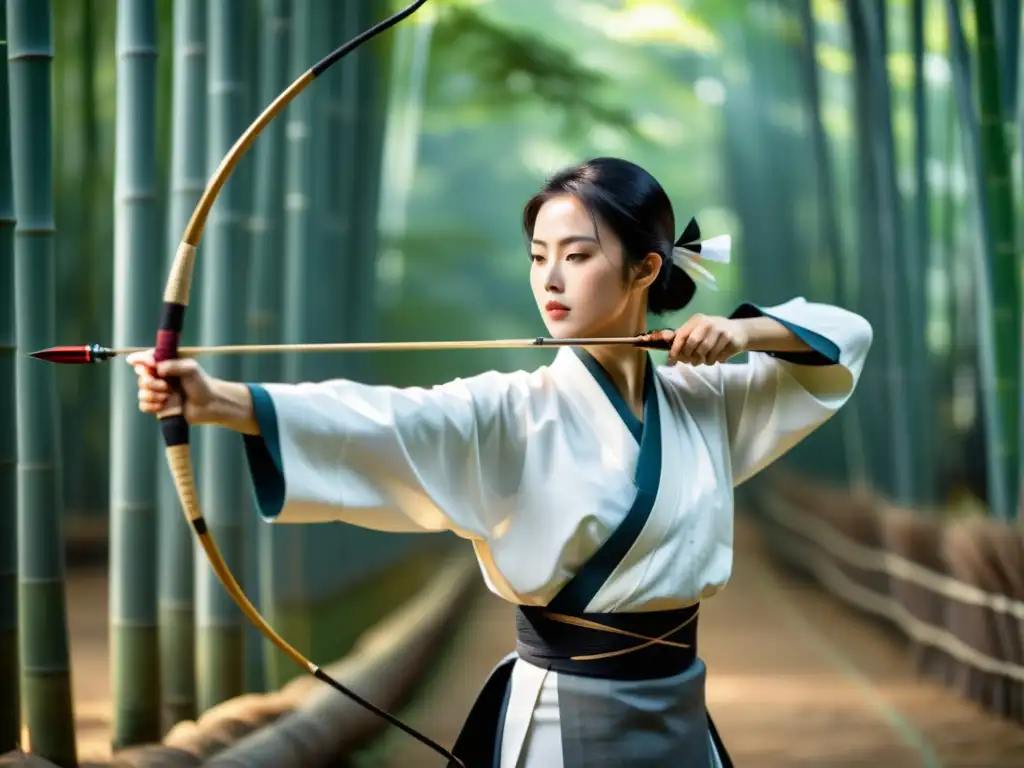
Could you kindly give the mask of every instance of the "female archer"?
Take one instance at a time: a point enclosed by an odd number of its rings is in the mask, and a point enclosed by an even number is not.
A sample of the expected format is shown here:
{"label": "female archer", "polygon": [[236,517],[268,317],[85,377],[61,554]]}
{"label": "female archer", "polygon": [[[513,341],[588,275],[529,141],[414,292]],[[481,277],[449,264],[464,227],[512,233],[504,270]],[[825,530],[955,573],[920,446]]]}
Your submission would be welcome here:
{"label": "female archer", "polygon": [[[771,463],[834,414],[852,394],[872,340],[871,325],[850,311],[797,298],[772,308],[743,304],[728,317],[693,316],[676,330],[645,334],[647,316],[683,309],[705,270],[695,262],[710,255],[693,220],[677,241],[672,203],[648,172],[622,159],[600,158],[560,171],[526,205],[522,221],[530,247],[529,283],[551,337],[639,337],[670,344],[669,365],[656,367],[643,346],[562,347],[550,365],[509,373],[488,372],[428,388],[373,386],[345,380],[295,384],[248,384],[212,379],[192,359],[154,363],[151,350],[127,358],[138,374],[140,410],[158,414],[177,398],[164,377],[180,377],[187,421],[241,432],[262,519],[276,523],[342,522],[387,531],[450,531],[471,541],[489,590],[517,607],[517,649],[497,665],[483,687],[453,751],[466,765],[508,768],[617,768],[621,766],[711,768],[732,765],[705,708],[705,666],[697,654],[698,605],[724,587],[731,573],[733,545],[733,488]],[[721,365],[744,351],[747,362]]]}

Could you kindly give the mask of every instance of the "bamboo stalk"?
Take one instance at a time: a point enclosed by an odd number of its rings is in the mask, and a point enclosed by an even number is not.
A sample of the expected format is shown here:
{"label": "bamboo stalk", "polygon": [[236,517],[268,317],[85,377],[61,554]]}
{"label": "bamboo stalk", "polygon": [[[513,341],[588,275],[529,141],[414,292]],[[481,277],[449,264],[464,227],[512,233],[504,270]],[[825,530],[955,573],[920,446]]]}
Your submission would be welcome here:
{"label": "bamboo stalk", "polygon": [[[206,255],[201,265],[200,337],[206,345],[222,344],[228,339],[245,337],[245,289],[249,256],[246,228],[249,213],[246,190],[247,166],[240,165],[235,176],[225,181],[206,226]],[[208,4],[209,55],[207,92],[208,110],[208,159],[219,167],[248,126],[246,107],[248,102],[244,44],[246,0],[216,0]],[[199,712],[244,692],[244,617],[207,562],[200,563],[196,576],[197,695]],[[243,571],[243,548],[241,510],[244,487],[244,458],[230,433],[212,432],[203,435],[199,483],[209,511],[206,520],[228,567],[237,574]],[[237,381],[243,369],[234,359],[220,359],[211,364],[212,375]]]}
{"label": "bamboo stalk", "polygon": [[[245,320],[247,339],[254,343],[273,343],[279,341],[282,259],[281,217],[283,212],[283,151],[285,120],[275,120],[265,128],[253,150],[252,191],[248,232],[252,257],[247,283]],[[283,0],[262,0],[247,19],[247,58],[249,70],[257,75],[250,89],[250,111],[254,113],[286,89],[289,83],[288,42],[290,31],[290,4]],[[274,534],[273,527],[260,525],[250,497],[243,498],[243,535],[245,542],[245,588],[256,606],[275,627],[280,623],[272,610],[268,611],[264,585],[273,572],[272,556],[265,553]],[[268,654],[274,650],[273,644],[265,643],[257,628],[251,624],[245,628],[246,692],[264,692],[267,688]],[[244,362],[246,380],[269,381],[279,377],[279,359],[271,355],[256,355]]]}
{"label": "bamboo stalk", "polygon": [[[252,264],[248,289],[248,337],[253,344],[277,344],[281,339],[282,284],[285,260],[280,257],[284,250],[285,151],[286,120],[277,120],[268,125],[256,150],[254,217],[252,221]],[[292,29],[291,4],[287,0],[262,0],[261,7],[259,103],[269,103],[289,85]],[[281,617],[280,605],[275,599],[278,584],[276,547],[279,539],[295,534],[277,526],[257,525],[259,581],[258,597],[260,610],[272,625],[279,626]],[[271,381],[280,379],[283,368],[281,358],[271,354],[257,355],[247,362],[247,378],[254,381]],[[265,685],[278,679],[274,671],[281,653],[274,645],[261,642],[260,647]]]}
{"label": "bamboo stalk", "polygon": [[[21,732],[18,637],[17,464],[18,455],[17,429],[0,429],[0,755],[20,746]],[[15,223],[10,146],[10,110],[7,66],[0,68],[0,424],[13,425],[17,424],[16,356],[14,230]],[[0,48],[5,62],[7,57],[7,22],[6,5],[0,5]]]}
{"label": "bamboo stalk", "polygon": [[[19,608],[23,709],[33,755],[66,768],[78,765],[72,702],[62,526],[64,506],[60,480],[60,435],[56,381],[51,370],[21,356],[17,359]],[[47,0],[8,0],[8,65],[10,94],[12,175],[17,224],[15,230],[17,340],[19,348],[36,348],[53,337],[55,326],[55,302],[52,81],[53,40],[51,3]]]}
{"label": "bamboo stalk", "polygon": [[[256,345],[274,345],[280,342],[280,317],[283,294],[281,284],[285,261],[281,256],[283,252],[283,217],[285,164],[284,147],[287,120],[277,120],[268,125],[261,135],[261,143],[254,148],[256,162],[254,215],[252,221],[252,267],[249,274],[248,319],[247,335]],[[259,92],[261,103],[270,103],[276,95],[284,91],[289,82],[289,51],[291,28],[290,4],[285,0],[261,0],[261,27]],[[257,356],[248,364],[247,375],[254,381],[270,381],[280,377],[280,359],[271,357]]]}
{"label": "bamboo stalk", "polygon": [[[314,211],[317,204],[314,182],[315,94],[310,93],[309,98],[298,100],[291,105],[287,121],[285,145],[284,212],[283,230],[284,250],[289,256],[285,263],[281,283],[281,317],[279,337],[284,342],[296,343],[309,338],[314,329],[308,323],[309,315],[302,310],[309,298],[309,279],[313,273],[315,253],[319,250]],[[274,583],[268,586],[269,598],[278,614],[282,614],[284,584],[299,582],[307,555],[304,546],[306,535],[302,530],[282,530],[273,534]],[[288,68],[293,72],[300,71],[320,53],[315,41],[316,13],[312,0],[293,4]],[[315,376],[315,372],[298,354],[284,354],[279,369],[286,380],[303,380]],[[293,673],[288,659],[276,649],[272,649],[268,673],[269,683],[273,686],[283,685]],[[308,625],[295,622],[289,630],[296,646],[311,652],[312,646]],[[351,56],[344,64],[343,71],[353,65]],[[337,77],[339,72],[332,70],[328,76]],[[286,349],[286,353],[298,350]]]}
{"label": "bamboo stalk", "polygon": [[918,502],[920,482],[915,455],[910,439],[917,425],[916,401],[909,395],[926,375],[918,357],[924,346],[923,334],[919,332],[914,297],[914,259],[906,259],[905,232],[902,197],[899,192],[891,110],[891,93],[887,65],[889,50],[885,3],[874,0],[861,0],[863,30],[866,34],[872,115],[873,143],[871,155],[876,166],[876,189],[875,210],[882,243],[878,265],[881,281],[884,332],[891,338],[885,363],[885,391],[890,403],[888,427],[893,450],[890,492],[899,503],[912,504]]}
{"label": "bamboo stalk", "polygon": [[[857,187],[857,207],[856,246],[859,264],[863,264],[864,254],[882,254],[884,244],[877,220],[879,170],[874,160],[875,100],[872,95],[872,79],[871,54],[863,10],[858,0],[845,4],[853,65],[855,148],[854,174]],[[898,342],[889,327],[885,333],[876,332],[872,349],[875,365],[866,367],[858,387],[863,394],[861,402],[865,434],[874,434],[880,427],[886,431],[886,439],[879,439],[868,456],[869,480],[876,489],[890,494],[895,484],[893,477],[894,456],[896,448],[889,435],[893,405],[886,393],[882,366],[898,364],[892,346]],[[885,292],[882,270],[858,268],[859,281],[858,294],[861,313],[878,329],[886,327],[887,316],[882,298]]]}
{"label": "bamboo stalk", "polygon": [[[823,254],[823,270],[827,272],[830,291],[834,301],[847,304],[852,302],[853,297],[848,284],[839,220],[829,138],[824,126],[820,77],[817,62],[817,29],[811,0],[800,0],[797,11],[802,31],[801,40],[801,70],[806,108],[808,114],[816,175],[814,191],[819,212],[819,246]],[[846,481],[858,487],[866,484],[867,473],[861,420],[858,412],[860,407],[859,399],[855,399],[843,408],[839,416],[844,468],[841,473]]]}
{"label": "bamboo stalk", "polygon": [[[326,115],[314,133],[328,182],[319,188],[323,190],[324,206],[320,219],[324,237],[324,251],[328,257],[322,268],[332,275],[327,287],[335,295],[338,287],[350,285],[351,262],[364,255],[360,247],[350,247],[359,226],[354,197],[359,194],[354,171],[358,156],[370,149],[359,144],[353,130],[359,115],[355,85],[364,51],[358,51],[346,62],[346,66],[331,71],[324,92],[323,108]],[[319,316],[322,331],[356,341],[364,340],[355,334],[350,320],[352,309],[350,300],[329,296],[319,315],[313,314],[314,324]],[[357,4],[328,4],[324,17],[330,39],[349,39],[365,27],[353,22],[359,8]],[[338,357],[323,361],[322,376],[359,376],[358,364],[351,358]]]}
{"label": "bamboo stalk", "polygon": [[932,199],[927,176],[927,163],[929,143],[929,120],[927,85],[925,77],[925,0],[912,0],[910,11],[914,76],[913,96],[915,193],[913,225],[913,250],[908,249],[908,262],[914,262],[915,279],[910,284],[911,295],[910,307],[916,321],[914,333],[917,343],[913,346],[920,351],[915,362],[921,368],[914,377],[912,404],[916,409],[916,437],[914,449],[918,475],[917,501],[931,507],[938,499],[938,459],[941,443],[936,423],[939,372],[926,344],[929,313],[927,277],[930,267],[932,247],[931,217]]}
{"label": "bamboo stalk", "polygon": [[[377,270],[380,242],[378,226],[385,136],[388,113],[389,70],[395,37],[389,35],[361,48],[354,57],[350,83],[355,88],[354,111],[351,123],[352,146],[359,148],[350,182],[349,231],[356,245],[350,258],[349,300],[347,325],[356,340],[369,340],[378,330]],[[349,28],[364,28],[371,23],[375,15],[371,5],[349,3],[346,12]],[[414,26],[424,22],[418,18]]]}
{"label": "bamboo stalk", "polygon": [[1019,79],[1021,66],[1020,57],[1020,38],[1024,19],[1021,15],[1022,5],[1020,0],[999,0],[994,9],[998,14],[995,26],[998,42],[998,53],[1000,64],[1001,92],[1004,120],[1008,131],[1012,131],[1017,116]]}
{"label": "bamboo stalk", "polygon": [[[165,728],[196,717],[194,541],[190,530],[182,524],[180,504],[171,473],[162,458],[164,450],[160,445],[159,502],[160,536],[159,616],[163,715]],[[206,183],[206,162],[207,4],[205,0],[176,0],[174,7],[174,34],[173,113],[169,212],[167,232],[168,241],[166,271],[184,230],[201,196]],[[200,445],[192,447],[199,454]]]}
{"label": "bamboo stalk", "polygon": [[999,53],[996,42],[996,10],[992,0],[974,0],[978,41],[977,82],[979,93],[981,158],[989,206],[986,224],[991,236],[991,248],[988,253],[992,266],[992,288],[994,335],[997,376],[995,384],[1000,420],[1005,427],[997,460],[1002,465],[1005,478],[1008,507],[1003,514],[1007,517],[1015,512],[1019,505],[1021,365],[1022,320],[1021,297],[1022,282],[1020,257],[1017,248],[1010,152],[1005,127]]}
{"label": "bamboo stalk", "polygon": [[[161,733],[159,660],[157,618],[157,523],[155,503],[156,455],[151,449],[153,438],[149,421],[135,409],[114,408],[111,427],[110,620],[113,706],[112,745],[116,749],[159,740]],[[116,217],[114,335],[120,344],[145,335],[146,321],[158,311],[159,275],[150,256],[156,233],[156,65],[158,53],[156,7],[154,0],[119,0],[117,7],[117,116],[115,213]],[[131,371],[118,368],[112,378],[111,402],[118,403],[132,400],[136,383]]]}
{"label": "bamboo stalk", "polygon": [[994,235],[989,225],[991,204],[984,171],[981,133],[973,101],[970,54],[963,29],[958,0],[946,0],[953,88],[957,105],[971,191],[977,202],[973,209],[977,235],[976,247],[969,249],[975,265],[975,302],[978,342],[978,364],[986,449],[988,506],[997,517],[1009,518],[1012,507],[1009,479],[1006,475],[1006,464],[1001,459],[1005,450],[1006,432],[1016,429],[1016,422],[1011,428],[1001,411],[1001,394],[997,385],[1000,371],[997,349],[998,326],[993,303],[994,262],[989,255],[995,252]]}

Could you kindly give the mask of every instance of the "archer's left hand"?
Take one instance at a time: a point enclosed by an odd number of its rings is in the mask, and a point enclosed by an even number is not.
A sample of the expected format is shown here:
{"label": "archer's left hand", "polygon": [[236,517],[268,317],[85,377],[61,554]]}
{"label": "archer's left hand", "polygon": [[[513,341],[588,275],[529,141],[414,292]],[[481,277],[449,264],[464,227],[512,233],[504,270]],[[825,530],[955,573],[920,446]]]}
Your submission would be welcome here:
{"label": "archer's left hand", "polygon": [[675,331],[666,330],[652,332],[649,336],[671,342],[672,346],[669,355],[669,364],[682,363],[712,365],[726,360],[745,351],[748,343],[748,336],[742,320],[723,317],[695,314]]}

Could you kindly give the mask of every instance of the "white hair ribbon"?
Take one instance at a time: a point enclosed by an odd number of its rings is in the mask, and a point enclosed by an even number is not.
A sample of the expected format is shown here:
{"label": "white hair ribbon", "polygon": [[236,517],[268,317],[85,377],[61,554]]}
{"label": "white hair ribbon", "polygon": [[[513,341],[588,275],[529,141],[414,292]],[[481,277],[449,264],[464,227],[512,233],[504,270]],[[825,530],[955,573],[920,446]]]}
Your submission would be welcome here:
{"label": "white hair ribbon", "polygon": [[698,261],[705,261],[726,264],[730,263],[731,245],[731,236],[723,235],[701,241],[699,228],[695,219],[691,219],[683,234],[675,244],[672,254],[673,262],[691,277],[695,283],[704,285],[712,290],[718,290],[716,278]]}

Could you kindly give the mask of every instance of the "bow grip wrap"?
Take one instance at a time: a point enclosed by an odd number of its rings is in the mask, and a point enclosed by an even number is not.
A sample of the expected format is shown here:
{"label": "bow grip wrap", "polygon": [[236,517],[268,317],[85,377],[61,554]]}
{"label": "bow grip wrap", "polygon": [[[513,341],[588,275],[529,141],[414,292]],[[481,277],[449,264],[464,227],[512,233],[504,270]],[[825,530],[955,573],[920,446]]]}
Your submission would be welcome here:
{"label": "bow grip wrap", "polygon": [[[186,310],[188,305],[196,255],[196,247],[184,240],[178,247],[164,294],[164,305],[153,358],[157,363],[178,358],[181,335]],[[180,405],[166,409],[158,415],[167,448],[189,444],[188,424],[184,415],[185,394],[177,377],[168,377],[168,383],[180,399]]]}
{"label": "bow grip wrap", "polygon": [[[206,525],[199,508],[191,464],[189,425],[184,414],[185,394],[178,377],[167,377],[168,384],[180,399],[179,404],[168,408],[157,415],[166,447],[166,454],[185,514],[198,533],[205,533]],[[187,309],[197,247],[182,241],[177,251],[164,295],[164,303],[154,351],[154,361],[158,363],[179,358],[179,349],[185,314]]]}
{"label": "bow grip wrap", "polygon": [[[179,358],[179,345],[184,316],[185,306],[177,303],[164,303],[160,326],[154,351],[154,361],[158,363],[168,360],[173,360]],[[185,394],[178,377],[169,377],[165,378],[172,390],[181,399],[179,404],[168,408],[158,414],[165,443],[168,447],[185,444],[189,443],[189,426],[184,415]]]}

